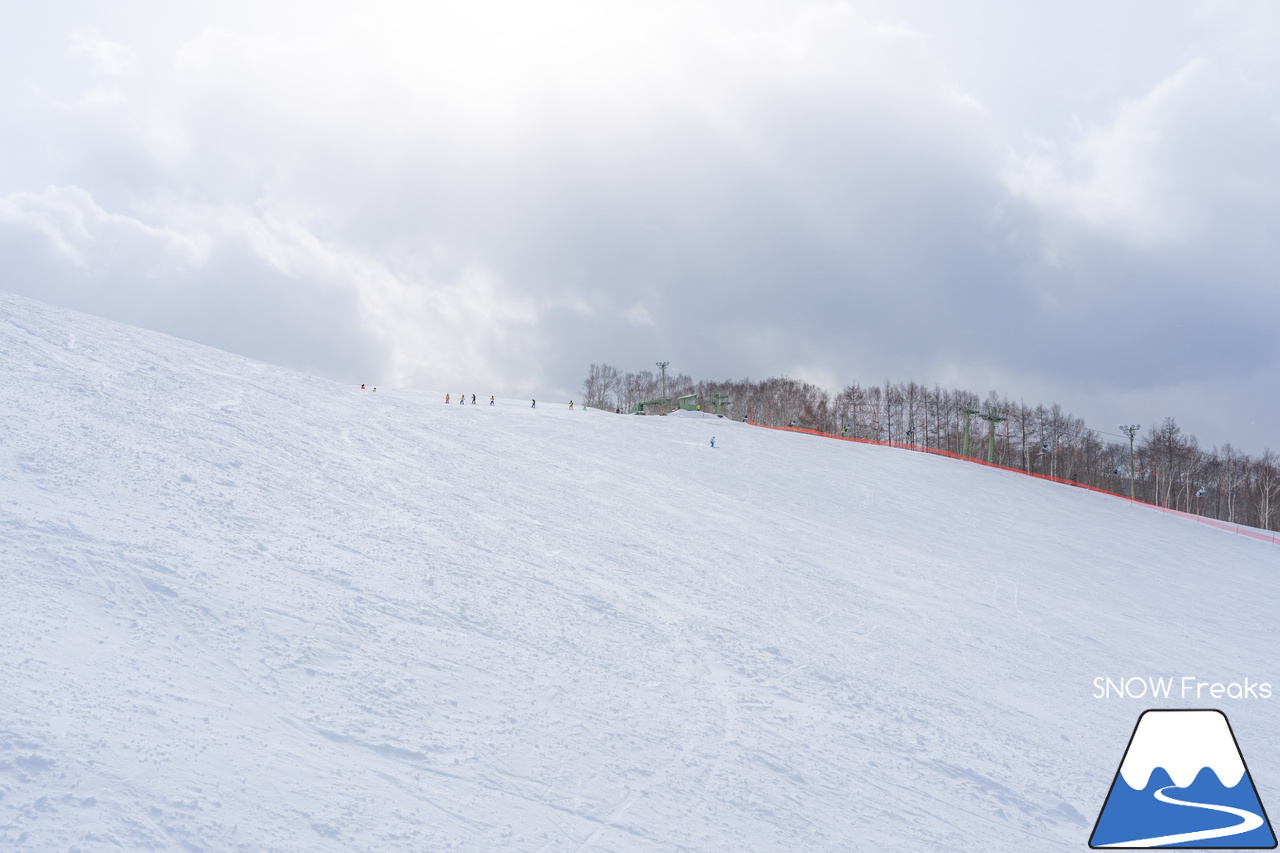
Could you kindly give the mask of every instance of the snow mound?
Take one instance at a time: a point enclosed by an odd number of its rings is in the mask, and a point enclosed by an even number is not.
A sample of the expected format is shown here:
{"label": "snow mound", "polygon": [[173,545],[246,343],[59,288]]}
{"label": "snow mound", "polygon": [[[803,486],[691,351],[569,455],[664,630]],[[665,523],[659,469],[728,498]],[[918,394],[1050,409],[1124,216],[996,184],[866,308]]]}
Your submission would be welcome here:
{"label": "snow mound", "polygon": [[668,417],[691,419],[701,419],[722,420],[725,419],[712,413],[701,411],[677,410],[668,414]]}

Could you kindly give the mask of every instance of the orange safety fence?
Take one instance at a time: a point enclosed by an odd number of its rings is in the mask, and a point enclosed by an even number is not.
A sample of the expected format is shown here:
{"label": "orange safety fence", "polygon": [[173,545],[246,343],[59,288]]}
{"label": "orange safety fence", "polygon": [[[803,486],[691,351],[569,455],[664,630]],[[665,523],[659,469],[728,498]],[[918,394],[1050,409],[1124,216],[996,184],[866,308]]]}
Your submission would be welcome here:
{"label": "orange safety fence", "polygon": [[769,429],[807,434],[825,438],[862,444],[892,447],[956,459],[1021,475],[1071,486],[1122,500],[1131,504],[1194,520],[1198,523],[1280,546],[1276,532],[1213,519],[1136,500],[1114,492],[1059,477],[1030,472],[937,448],[930,448],[906,443],[857,438],[831,434],[801,427],[779,426],[768,426],[747,420],[749,424]]}

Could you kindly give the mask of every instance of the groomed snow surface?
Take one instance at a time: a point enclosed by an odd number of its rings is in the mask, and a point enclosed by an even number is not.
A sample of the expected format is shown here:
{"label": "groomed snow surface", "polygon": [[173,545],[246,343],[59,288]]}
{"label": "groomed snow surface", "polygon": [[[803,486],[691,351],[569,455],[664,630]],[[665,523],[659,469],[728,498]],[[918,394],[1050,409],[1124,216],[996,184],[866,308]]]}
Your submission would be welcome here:
{"label": "groomed snow surface", "polygon": [[[1159,675],[1280,682],[1277,618],[1280,549],[1081,490],[942,458],[698,418],[635,417],[518,399],[487,406],[487,388],[363,391],[8,295],[0,299],[0,848],[45,851],[1024,851],[1084,849],[1137,717],[1147,707],[1222,707],[1228,714],[1264,804],[1280,802],[1280,726],[1273,700],[1095,700],[1093,678]],[[443,405],[444,391],[476,393],[481,406]]]}

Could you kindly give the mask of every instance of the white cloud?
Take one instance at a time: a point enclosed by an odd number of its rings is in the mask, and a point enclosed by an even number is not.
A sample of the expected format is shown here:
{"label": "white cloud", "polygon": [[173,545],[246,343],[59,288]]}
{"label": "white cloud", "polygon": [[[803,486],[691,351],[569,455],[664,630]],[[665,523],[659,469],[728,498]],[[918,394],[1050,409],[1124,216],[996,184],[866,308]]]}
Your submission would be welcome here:
{"label": "white cloud", "polygon": [[68,53],[73,56],[81,57],[89,61],[98,72],[107,75],[116,76],[134,73],[137,69],[137,62],[134,52],[126,46],[80,30],[70,33]]}
{"label": "white cloud", "polygon": [[101,270],[109,266],[125,264],[138,274],[152,276],[169,273],[199,262],[205,251],[203,242],[168,229],[152,227],[132,217],[109,212],[98,205],[89,192],[75,185],[60,187],[50,186],[40,192],[13,191],[0,198],[0,227],[32,232],[44,238],[49,249],[64,260],[85,271]]}
{"label": "white cloud", "polygon": [[1199,223],[1193,199],[1186,197],[1178,183],[1180,164],[1169,163],[1169,151],[1177,147],[1168,135],[1179,130],[1177,118],[1198,78],[1206,73],[1204,60],[1192,60],[1143,96],[1121,104],[1109,125],[1078,128],[1076,139],[1052,149],[1034,151],[1015,159],[1005,178],[1012,193],[1101,233],[1147,248],[1192,237]]}
{"label": "white cloud", "polygon": [[[89,289],[112,300],[124,318],[139,322],[152,300],[216,299],[235,315],[250,316],[275,299],[268,289],[300,293],[317,302],[347,302],[357,309],[345,322],[383,346],[387,361],[381,370],[382,384],[439,384],[456,377],[504,390],[538,378],[536,344],[527,333],[539,319],[536,299],[511,294],[492,272],[474,264],[452,272],[443,281],[426,268],[397,273],[375,258],[321,239],[298,221],[241,206],[176,204],[156,213],[176,224],[160,227],[102,208],[84,188],[52,186],[39,193],[12,192],[0,198],[0,238],[10,234],[27,246],[35,236],[47,246],[53,258],[44,287],[49,293],[66,292]],[[516,360],[511,349],[525,347],[523,371],[503,376],[504,359]],[[219,280],[232,268],[249,277],[239,282]]]}
{"label": "white cloud", "polygon": [[635,305],[625,310],[624,315],[625,319],[633,326],[647,326],[651,327],[655,325],[654,318],[648,309],[641,305]]}

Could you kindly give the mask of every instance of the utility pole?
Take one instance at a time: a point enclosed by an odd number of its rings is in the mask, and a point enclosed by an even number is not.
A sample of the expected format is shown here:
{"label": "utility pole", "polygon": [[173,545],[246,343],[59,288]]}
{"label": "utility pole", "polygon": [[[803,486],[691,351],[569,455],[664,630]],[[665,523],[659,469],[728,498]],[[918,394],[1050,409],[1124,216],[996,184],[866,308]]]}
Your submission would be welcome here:
{"label": "utility pole", "polygon": [[965,415],[963,436],[962,443],[962,456],[967,457],[969,444],[970,432],[970,419],[972,415],[980,413],[971,404],[966,402],[961,408]]}
{"label": "utility pole", "polygon": [[1130,478],[1130,496],[1131,500],[1136,500],[1135,496],[1134,479],[1135,460],[1134,449],[1134,438],[1141,425],[1121,425],[1119,428],[1129,436],[1131,453]]}
{"label": "utility pole", "polygon": [[661,389],[660,396],[665,399],[667,395],[665,389],[665,372],[670,362],[665,361],[655,363],[660,368],[661,376]]}
{"label": "utility pole", "polygon": [[985,413],[981,416],[989,422],[989,438],[987,460],[988,464],[993,464],[994,450],[994,439],[996,423],[1006,420],[1001,415],[1000,409],[995,406],[988,406]]}

